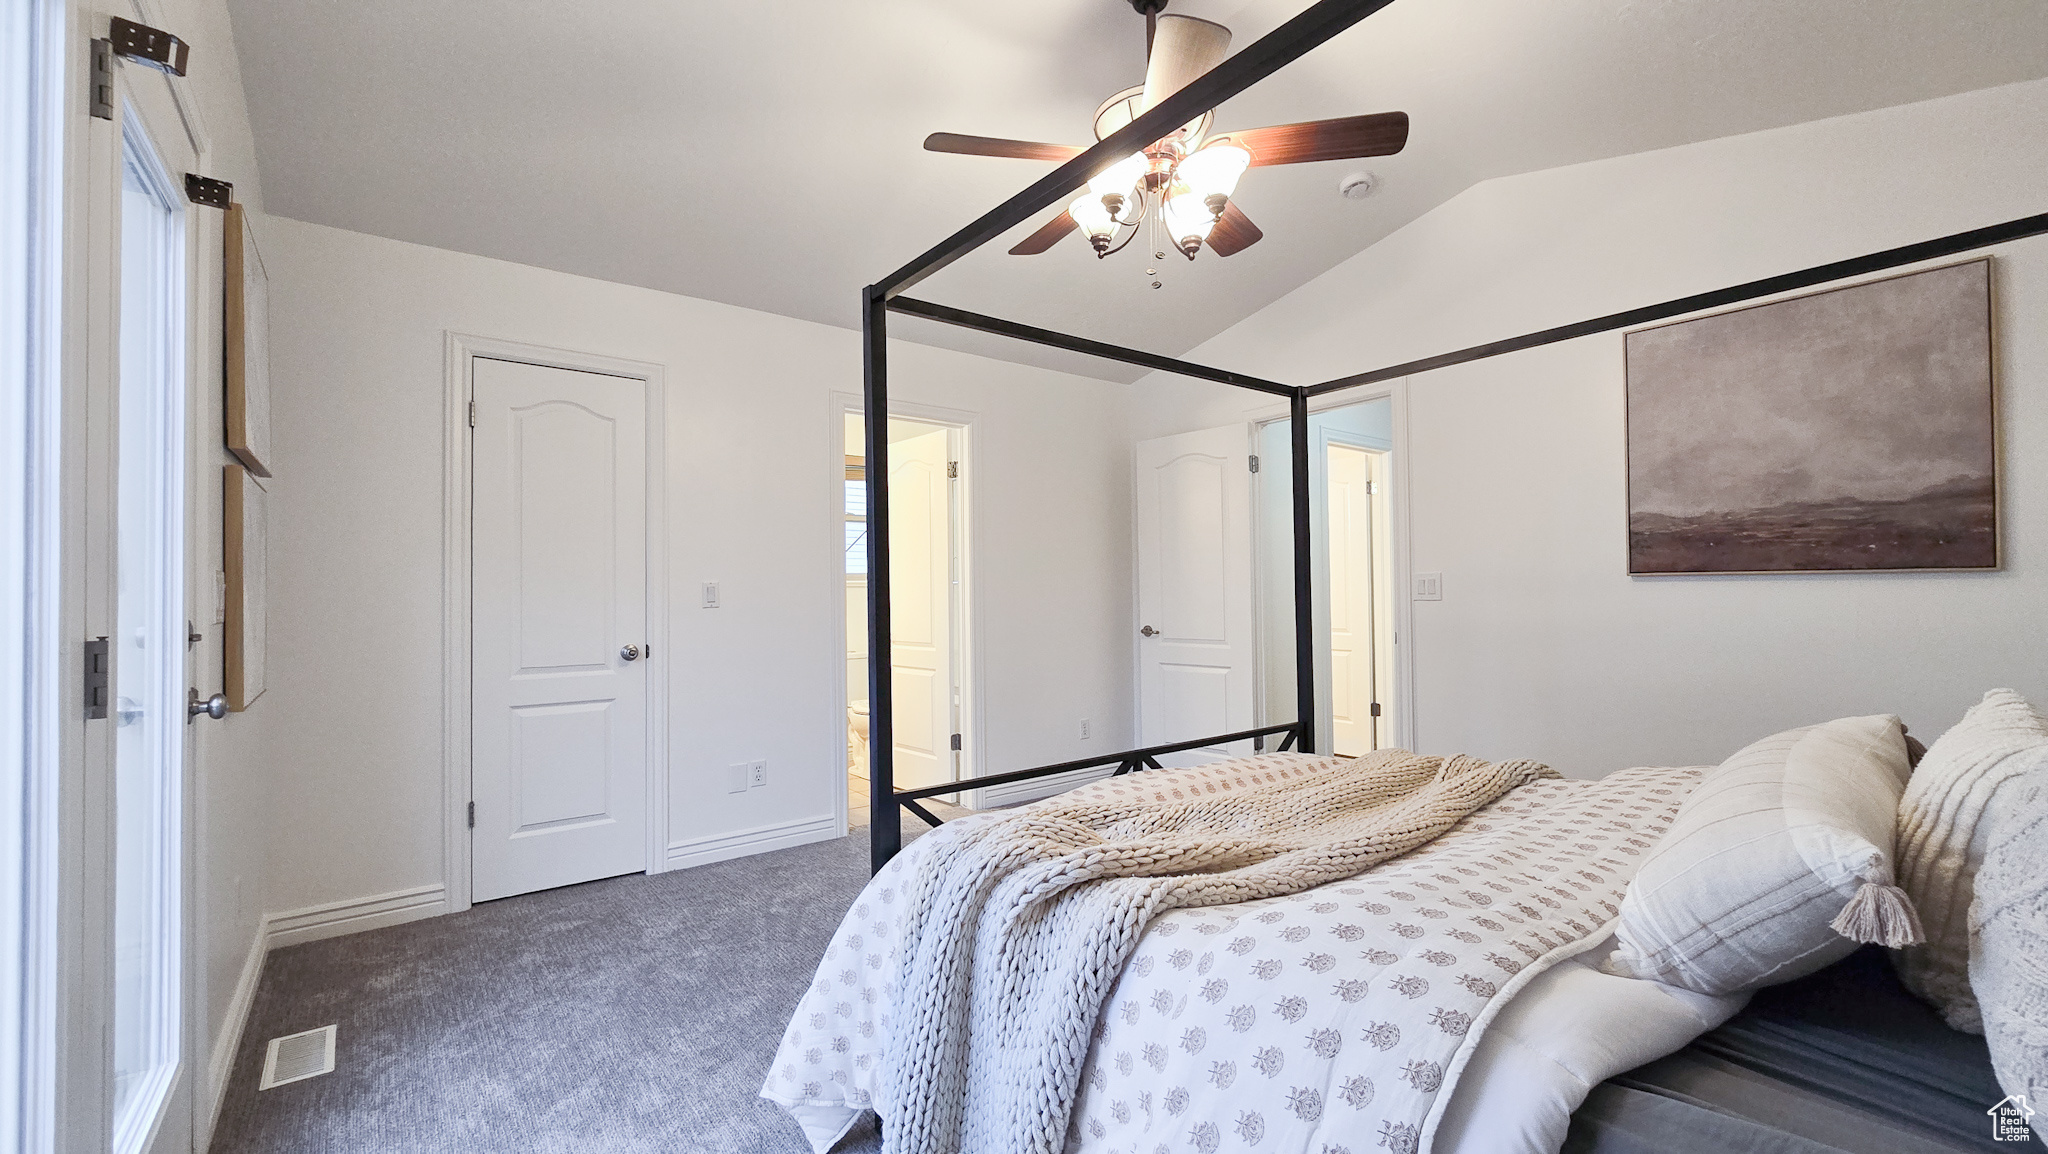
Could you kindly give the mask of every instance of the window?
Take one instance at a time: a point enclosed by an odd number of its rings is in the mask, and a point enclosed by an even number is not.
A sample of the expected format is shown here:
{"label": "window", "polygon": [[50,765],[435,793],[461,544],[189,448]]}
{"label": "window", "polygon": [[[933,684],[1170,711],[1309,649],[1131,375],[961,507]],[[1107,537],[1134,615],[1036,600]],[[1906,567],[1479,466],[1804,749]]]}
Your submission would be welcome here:
{"label": "window", "polygon": [[136,1151],[153,1130],[178,1068],[181,1006],[181,893],[184,640],[183,589],[184,203],[132,109],[124,119],[116,434],[114,631],[110,639],[115,747],[113,1069],[115,1151]]}

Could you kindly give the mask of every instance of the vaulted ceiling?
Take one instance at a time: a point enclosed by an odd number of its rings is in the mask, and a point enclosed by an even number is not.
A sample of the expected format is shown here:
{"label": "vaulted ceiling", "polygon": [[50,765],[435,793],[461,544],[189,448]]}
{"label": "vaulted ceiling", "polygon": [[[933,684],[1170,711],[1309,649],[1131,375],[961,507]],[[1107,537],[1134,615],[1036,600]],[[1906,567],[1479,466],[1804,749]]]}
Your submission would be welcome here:
{"label": "vaulted ceiling", "polygon": [[[268,211],[302,220],[854,328],[859,291],[1048,170],[1045,163],[924,153],[919,144],[933,130],[1088,144],[1095,105],[1143,77],[1143,25],[1125,0],[614,0],[604,4],[503,0],[231,0]],[[1003,252],[1029,225],[919,286],[924,298],[1170,354],[1183,352],[1480,180],[1833,116],[2048,75],[2048,3],[2018,0],[1400,0],[1219,110],[1219,130],[1400,108],[1414,117],[1410,146],[1399,156],[1251,170],[1239,186],[1238,204],[1265,229],[1265,241],[1231,258],[1153,259],[1138,246],[1098,263],[1078,237],[1030,259]],[[1303,8],[1305,0],[1176,0],[1171,9],[1227,23],[1239,49]],[[1128,372],[922,322],[898,322],[902,336],[1129,380]],[[1379,192],[1356,202],[1338,196],[1339,178],[1363,169],[1379,178]]]}

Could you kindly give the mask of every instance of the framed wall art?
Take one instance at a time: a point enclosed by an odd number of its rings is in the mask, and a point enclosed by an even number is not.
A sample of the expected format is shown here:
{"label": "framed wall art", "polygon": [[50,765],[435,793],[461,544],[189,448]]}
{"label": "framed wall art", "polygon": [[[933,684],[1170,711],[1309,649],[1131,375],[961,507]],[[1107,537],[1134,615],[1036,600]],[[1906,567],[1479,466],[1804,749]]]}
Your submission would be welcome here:
{"label": "framed wall art", "polygon": [[1842,571],[1991,569],[1999,566],[1997,464],[1989,257],[1632,332],[1625,337],[1629,572],[1636,575]]}
{"label": "framed wall art", "polygon": [[238,463],[224,466],[224,538],[226,589],[224,689],[231,711],[244,711],[264,692],[267,609],[267,493],[250,471]]}
{"label": "framed wall art", "polygon": [[270,417],[267,275],[243,206],[234,203],[227,209],[225,225],[225,300],[224,311],[225,419],[227,448],[249,471],[262,478],[273,475]]}

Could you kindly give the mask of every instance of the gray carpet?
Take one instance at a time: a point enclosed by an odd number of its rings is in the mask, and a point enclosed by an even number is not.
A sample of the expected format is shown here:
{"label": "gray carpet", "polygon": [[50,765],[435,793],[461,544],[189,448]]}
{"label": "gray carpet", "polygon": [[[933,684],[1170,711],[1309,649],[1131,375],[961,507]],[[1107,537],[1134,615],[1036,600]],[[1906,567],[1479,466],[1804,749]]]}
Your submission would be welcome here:
{"label": "gray carpet", "polygon": [[[756,1097],[783,1028],[841,916],[867,878],[867,831],[845,838],[657,876],[635,875],[486,903],[464,913],[277,950],[267,960],[213,1142],[214,1154],[483,1151],[715,1152],[719,1154],[807,1154],[808,1147],[787,1114]],[[261,1092],[256,1089],[268,1039],[332,1023],[338,1023],[336,1072]],[[880,1138],[870,1121],[841,1141],[840,1152],[878,1151]]]}

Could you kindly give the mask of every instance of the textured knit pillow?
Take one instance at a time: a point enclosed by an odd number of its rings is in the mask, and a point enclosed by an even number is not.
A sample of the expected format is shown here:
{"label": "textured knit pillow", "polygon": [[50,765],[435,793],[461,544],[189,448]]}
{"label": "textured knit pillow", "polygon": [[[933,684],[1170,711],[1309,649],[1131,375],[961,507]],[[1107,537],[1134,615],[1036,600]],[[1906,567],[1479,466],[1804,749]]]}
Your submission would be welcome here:
{"label": "textured knit pillow", "polygon": [[1737,752],[1696,786],[1629,886],[1620,910],[1619,947],[1603,968],[1620,975],[1650,979],[1711,995],[1735,993],[1793,979],[1823,968],[1871,940],[1897,946],[1920,938],[1910,901],[1892,883],[1891,853],[1895,812],[1909,770],[1902,726],[1895,716],[1871,716],[1839,720],[1773,735]]}
{"label": "textured knit pillow", "polygon": [[2018,788],[2001,791],[2000,805],[1990,817],[1969,920],[1971,942],[1968,975],[1979,1005],[1993,1065],[2003,1091],[2037,1104],[2033,1125],[2045,1139],[2048,1134],[2048,1017],[2048,870],[2043,870],[2044,847],[2048,847],[2048,775],[2033,774]]}
{"label": "textured knit pillow", "polygon": [[1897,815],[1898,876],[1927,928],[1927,942],[1896,955],[1897,970],[1907,986],[1940,1010],[1952,1028],[1982,1034],[1983,1030],[1968,974],[1969,952],[1968,918],[1974,878],[1984,858],[1989,815],[2004,807],[2025,784],[2048,776],[2048,720],[2011,689],[1993,689],[1932,745],[1908,784]]}

